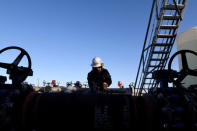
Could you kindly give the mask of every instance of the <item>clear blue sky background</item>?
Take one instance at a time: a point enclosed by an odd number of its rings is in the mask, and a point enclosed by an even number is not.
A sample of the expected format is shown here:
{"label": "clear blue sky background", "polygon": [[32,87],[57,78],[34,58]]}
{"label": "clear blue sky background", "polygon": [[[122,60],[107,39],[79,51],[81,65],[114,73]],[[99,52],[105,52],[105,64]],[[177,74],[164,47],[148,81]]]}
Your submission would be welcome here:
{"label": "clear blue sky background", "polygon": [[[150,12],[152,4],[152,0],[0,0],[0,49],[9,46],[19,46],[28,51],[32,59],[34,76],[27,79],[27,81],[36,84],[37,84],[39,78],[40,83],[44,80],[48,81],[55,80],[60,81],[62,86],[69,81],[75,81],[79,80],[83,82],[87,81],[87,74],[92,69],[90,65],[93,57],[97,56],[101,57],[105,64],[105,68],[107,68],[111,74],[113,82],[112,87],[117,87],[117,81],[120,80],[127,84],[135,81],[138,66]],[[179,33],[187,29],[197,25],[197,0],[190,0],[186,10],[184,18],[180,28]],[[1,54],[0,59],[5,62],[12,61],[8,52],[7,56]],[[26,60],[20,64],[25,66]],[[176,50],[176,45],[172,52],[173,54]],[[6,72],[1,69],[1,73]],[[13,53],[12,57],[15,57]]]}

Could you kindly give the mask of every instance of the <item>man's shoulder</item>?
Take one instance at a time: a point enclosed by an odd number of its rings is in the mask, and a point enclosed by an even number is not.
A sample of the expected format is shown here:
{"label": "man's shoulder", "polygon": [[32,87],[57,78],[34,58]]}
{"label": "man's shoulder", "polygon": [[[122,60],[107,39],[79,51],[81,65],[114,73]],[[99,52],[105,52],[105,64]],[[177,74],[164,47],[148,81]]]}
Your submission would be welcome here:
{"label": "man's shoulder", "polygon": [[88,74],[89,77],[91,75],[95,73],[92,71],[91,70]]}
{"label": "man's shoulder", "polygon": [[108,70],[104,68],[103,67],[103,71],[109,72],[108,71]]}
{"label": "man's shoulder", "polygon": [[103,72],[105,73],[109,73],[107,69],[103,68]]}

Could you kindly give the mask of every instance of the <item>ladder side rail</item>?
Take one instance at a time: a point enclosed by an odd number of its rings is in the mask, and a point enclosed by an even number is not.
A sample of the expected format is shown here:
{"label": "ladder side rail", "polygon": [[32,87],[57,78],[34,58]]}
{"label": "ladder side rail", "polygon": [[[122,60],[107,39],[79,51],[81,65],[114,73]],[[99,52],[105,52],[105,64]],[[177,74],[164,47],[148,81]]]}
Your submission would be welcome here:
{"label": "ladder side rail", "polygon": [[[165,65],[163,67],[159,67],[160,69],[164,69],[165,67],[170,54],[170,53],[166,54],[162,54],[161,59],[162,59],[163,57],[164,61],[160,61],[162,65]],[[171,40],[170,38],[170,44],[172,44],[172,46],[168,46],[164,47],[164,51],[165,50],[169,52],[171,52],[171,50],[173,46],[175,39],[176,38],[172,38]],[[170,29],[169,33],[170,35],[172,30],[173,30],[173,33],[172,34],[175,35],[176,33],[175,32],[177,29]],[[177,24],[177,22],[181,21],[180,20],[173,20],[171,25],[174,25],[174,22],[176,21],[176,26]],[[167,38],[166,43],[167,44],[169,40],[169,38]],[[168,20],[168,24],[166,25],[169,25],[169,21],[171,20]],[[172,9],[171,12],[172,14]],[[176,12],[175,15],[177,14]]]}
{"label": "ladder side rail", "polygon": [[[150,60],[152,57],[153,52],[155,47],[152,46],[150,50],[150,52],[147,63],[145,69],[145,74],[143,78],[143,80],[140,86],[140,90],[139,94],[143,93],[141,92],[143,88],[145,79],[146,75],[147,77],[147,72],[149,68],[148,67],[149,63],[150,65]],[[159,30],[158,26],[159,27],[161,20],[162,19],[158,19],[157,25],[155,31],[153,40],[152,44],[153,43],[156,41],[157,37],[157,35]],[[161,5],[161,9],[165,4],[163,3],[166,3],[166,0],[163,0],[162,4]],[[164,15],[163,14],[163,10],[160,10],[160,16]]]}
{"label": "ladder side rail", "polygon": [[[160,64],[158,65],[164,65],[162,68],[162,66],[158,68],[161,68],[159,69],[165,68],[165,64],[165,63],[167,60],[169,56],[168,54],[162,54],[161,59],[163,58],[165,61],[160,61]],[[168,51],[172,51],[170,49],[171,46],[167,46],[163,48],[165,49],[164,50]],[[182,9],[181,12],[177,12],[179,11],[177,5],[176,6],[177,9],[175,15],[178,13],[178,14],[182,12]],[[174,21],[181,21],[179,20],[173,20],[172,24],[170,25],[174,25]],[[169,33],[170,35],[172,30],[177,30],[175,29],[170,29]],[[168,20],[168,24],[166,25],[169,25],[170,20]],[[181,0],[179,0],[179,3],[178,4],[182,3],[181,2]],[[169,38],[168,37],[166,42],[168,42]],[[183,0],[182,4],[186,1],[184,0]],[[171,15],[173,11],[171,9]],[[176,24],[177,26],[177,23]],[[174,33],[173,34],[174,36]],[[173,44],[172,45],[173,47]]]}
{"label": "ladder side rail", "polygon": [[[160,65],[162,66],[158,68],[158,70],[164,68],[165,68],[165,64],[164,64],[166,60],[167,62],[167,57],[165,57],[169,55],[166,54],[161,54],[161,57],[159,58],[164,59],[164,61],[160,61],[158,65]],[[163,47],[164,49],[162,50],[167,51],[169,50],[167,49],[171,46],[167,46]],[[171,20],[167,20],[167,25],[169,25],[170,21]],[[167,41],[171,38],[167,38],[166,42],[165,43],[166,44],[169,42]],[[170,29],[169,32],[170,35],[171,33],[171,31],[175,29]],[[171,10],[170,14],[174,13],[173,12],[173,10]],[[164,43],[164,38],[163,39],[161,43]],[[167,32],[167,30],[165,30],[165,35]],[[174,23],[170,24],[173,25],[173,24]],[[164,10],[164,12],[165,12],[165,11]],[[161,51],[161,48],[160,49]]]}
{"label": "ladder side rail", "polygon": [[141,73],[143,74],[141,74],[138,86],[137,93],[139,93],[139,89],[140,91],[139,86],[140,85],[142,84],[142,82],[143,79],[142,79],[144,76],[144,72]]}
{"label": "ladder side rail", "polygon": [[135,82],[134,89],[135,90],[137,82],[138,82],[138,76],[140,71],[141,65],[141,63],[143,58],[144,52],[143,54],[146,45],[147,37],[148,39],[149,30],[152,19],[152,18],[154,7],[156,0],[153,0],[151,11],[151,13],[149,17],[149,21],[147,29],[145,38],[143,47],[141,56],[139,65],[136,78]]}
{"label": "ladder side rail", "polygon": [[[153,33],[156,27],[154,26],[157,24],[155,24],[158,19],[157,18],[159,17],[155,17],[153,24],[153,25],[150,37],[149,42],[149,44],[147,48],[146,47],[147,51],[146,49],[145,61],[148,61],[147,60],[148,57],[147,57],[150,52],[151,49],[150,48],[152,45],[152,39]],[[159,4],[160,6],[160,1],[162,0],[159,0]],[[156,3],[157,3],[157,2],[156,1]],[[156,6],[157,6],[157,5],[156,4]],[[157,11],[157,10],[156,9],[156,11]],[[156,15],[157,15],[157,14],[156,13]],[[148,62],[146,62],[146,63],[147,63]],[[145,79],[145,81],[146,81],[146,80]]]}
{"label": "ladder side rail", "polygon": [[[139,84],[139,88],[141,90],[141,88],[144,88],[142,86],[144,82],[144,79],[146,75],[143,76],[143,81]],[[147,72],[146,70],[147,70],[147,67],[145,68],[145,72]],[[146,62],[146,63],[149,63],[149,62]],[[150,54],[150,53],[147,53]],[[149,59],[151,59],[149,58]],[[139,92],[139,90],[138,91]],[[150,49],[151,50],[151,49]],[[149,51],[148,52],[149,52]],[[151,51],[150,51],[151,52]],[[150,57],[150,56],[149,56]],[[148,60],[149,61],[149,60]],[[146,65],[147,66],[147,65]]]}
{"label": "ladder side rail", "polygon": [[[189,0],[183,0],[182,4],[184,4],[184,8],[181,12],[182,17],[183,19],[183,14],[184,14]],[[173,34],[177,34],[178,32],[178,30],[181,23],[181,20],[177,20],[176,23],[176,24],[178,27],[177,29],[173,31]],[[169,42],[171,43],[169,44],[173,44],[172,45],[169,49],[169,52],[171,52],[173,46],[176,39],[175,38]],[[166,66],[167,62],[168,61],[165,61],[164,66]],[[165,57],[168,58],[169,58],[170,54],[169,54]],[[175,21],[174,19],[173,22]]]}

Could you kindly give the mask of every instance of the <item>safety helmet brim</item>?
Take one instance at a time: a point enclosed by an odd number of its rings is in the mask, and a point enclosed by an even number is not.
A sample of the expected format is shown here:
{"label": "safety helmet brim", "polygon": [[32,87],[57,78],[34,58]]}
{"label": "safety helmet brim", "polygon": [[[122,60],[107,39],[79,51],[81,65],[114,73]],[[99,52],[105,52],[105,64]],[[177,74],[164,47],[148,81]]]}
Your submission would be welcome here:
{"label": "safety helmet brim", "polygon": [[99,64],[91,64],[92,67],[101,67],[102,66],[101,63],[97,63]]}

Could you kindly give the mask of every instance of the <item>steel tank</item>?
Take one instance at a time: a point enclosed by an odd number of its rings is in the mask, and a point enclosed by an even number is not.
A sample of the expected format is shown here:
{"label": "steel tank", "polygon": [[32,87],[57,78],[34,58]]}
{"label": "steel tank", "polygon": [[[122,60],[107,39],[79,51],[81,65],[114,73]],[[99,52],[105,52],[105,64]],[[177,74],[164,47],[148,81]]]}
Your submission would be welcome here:
{"label": "steel tank", "polygon": [[[178,52],[180,50],[191,50],[197,52],[197,26],[194,27],[189,29],[183,32],[178,36],[176,40],[177,42],[177,48]],[[197,56],[196,56],[192,54],[186,54],[188,62],[189,68],[195,70],[197,69]],[[197,85],[197,77],[191,76],[187,76],[183,81],[185,87],[187,87],[191,85]],[[179,68],[181,71],[182,67],[180,55],[178,59],[179,64]]]}

